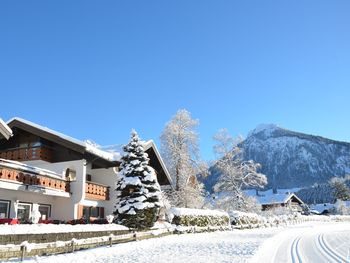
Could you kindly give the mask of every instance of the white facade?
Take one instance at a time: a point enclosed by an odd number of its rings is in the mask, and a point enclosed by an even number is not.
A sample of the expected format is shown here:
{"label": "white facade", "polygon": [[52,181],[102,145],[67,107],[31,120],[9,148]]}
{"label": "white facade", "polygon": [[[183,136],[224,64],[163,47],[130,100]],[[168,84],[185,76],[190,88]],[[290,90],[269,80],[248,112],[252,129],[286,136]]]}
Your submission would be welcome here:
{"label": "white facade", "polygon": [[[3,157],[0,168],[16,170],[16,168],[6,167],[5,163],[12,165],[9,160],[18,160],[17,178],[20,172],[29,174],[36,168],[46,169],[46,176],[35,171],[30,177],[29,182],[0,175],[0,218],[16,218],[24,213],[28,218],[34,210],[40,210],[48,216],[43,219],[66,220],[78,219],[87,215],[93,218],[104,217],[113,213],[116,200],[115,186],[117,179],[117,168],[112,166],[118,166],[121,154],[117,152],[111,153],[100,149],[88,143],[83,142],[28,121],[19,118],[15,118],[6,123],[12,128],[22,129],[22,133],[13,134],[7,142],[15,141],[15,146],[9,146],[4,141],[2,151],[9,152],[13,151],[13,155]],[[149,141],[144,143],[147,149],[152,147],[162,170],[171,183],[171,179],[153,141]],[[47,155],[42,158],[41,154],[45,155],[45,147],[51,151],[60,149],[61,159],[51,160]],[[23,142],[15,137],[24,132],[37,139],[31,143],[24,141],[27,148],[23,148]],[[51,178],[50,184],[32,183],[32,175],[39,179]],[[171,189],[171,184],[160,186],[165,190]],[[18,158],[24,152],[20,149],[25,149],[26,159]],[[69,191],[62,187],[64,183],[69,184]],[[80,160],[62,161],[70,158]],[[50,187],[56,179],[54,187]],[[30,136],[20,138],[25,140]],[[66,152],[68,156],[61,156]],[[95,165],[92,170],[92,161]],[[111,167],[109,168],[96,168],[97,167]],[[26,168],[23,164],[30,166]],[[34,152],[29,149],[36,149]],[[33,159],[28,154],[32,154]],[[24,167],[28,170],[23,171]],[[53,172],[51,176],[49,171]]]}

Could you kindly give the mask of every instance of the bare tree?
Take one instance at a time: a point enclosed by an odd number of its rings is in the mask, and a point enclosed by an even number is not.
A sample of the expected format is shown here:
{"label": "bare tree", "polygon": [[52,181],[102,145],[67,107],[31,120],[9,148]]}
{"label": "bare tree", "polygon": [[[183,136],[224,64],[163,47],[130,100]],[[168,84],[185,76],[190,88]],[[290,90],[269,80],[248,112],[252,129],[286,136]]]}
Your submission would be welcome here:
{"label": "bare tree", "polygon": [[217,143],[214,147],[214,152],[219,156],[215,164],[215,168],[219,171],[221,175],[218,181],[214,186],[214,192],[226,192],[226,198],[228,202],[233,202],[233,206],[237,208],[237,209],[247,207],[248,200],[241,189],[249,187],[256,188],[263,188],[267,183],[266,176],[258,172],[260,165],[251,160],[247,161],[242,161],[242,152],[238,145],[242,141],[242,137],[233,138],[229,133],[227,129],[221,129],[213,136]]}
{"label": "bare tree", "polygon": [[178,111],[166,125],[161,135],[161,150],[170,173],[175,183],[175,191],[170,197],[175,204],[187,207],[198,207],[203,205],[203,185],[197,180],[197,176],[205,174],[206,169],[206,165],[199,160],[198,134],[196,131],[199,121],[192,118],[190,113],[187,110],[183,109]]}

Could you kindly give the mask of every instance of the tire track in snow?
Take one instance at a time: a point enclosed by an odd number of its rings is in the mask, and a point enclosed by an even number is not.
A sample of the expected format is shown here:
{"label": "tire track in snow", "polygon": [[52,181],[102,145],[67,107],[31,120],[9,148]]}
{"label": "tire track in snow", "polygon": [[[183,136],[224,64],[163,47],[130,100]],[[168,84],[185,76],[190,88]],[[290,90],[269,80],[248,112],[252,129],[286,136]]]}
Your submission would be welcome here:
{"label": "tire track in snow", "polygon": [[301,237],[296,237],[298,238],[295,238],[292,244],[291,248],[291,252],[292,262],[295,263],[302,263],[302,261],[299,249],[299,244]]}
{"label": "tire track in snow", "polygon": [[348,260],[331,248],[324,238],[324,234],[320,234],[319,236],[318,234],[318,242],[320,246],[322,249],[321,251],[326,255],[332,259],[336,262],[342,263],[345,262],[349,262]]}

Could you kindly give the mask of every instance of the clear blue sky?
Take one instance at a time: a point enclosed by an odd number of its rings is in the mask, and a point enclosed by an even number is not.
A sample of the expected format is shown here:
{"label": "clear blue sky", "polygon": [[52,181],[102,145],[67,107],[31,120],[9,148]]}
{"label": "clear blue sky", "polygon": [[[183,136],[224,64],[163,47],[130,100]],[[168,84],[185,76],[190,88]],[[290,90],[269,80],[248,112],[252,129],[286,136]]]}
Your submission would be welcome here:
{"label": "clear blue sky", "polygon": [[202,0],[148,1],[0,1],[0,78],[1,104],[0,117],[6,120],[14,116],[19,116],[80,139],[92,139],[102,145],[127,142],[131,128],[135,128],[143,139],[153,138],[159,143],[159,136],[166,122],[181,108],[185,108],[201,121],[199,128],[203,158],[212,159],[212,136],[219,128],[227,127],[232,134],[245,134],[260,123],[276,123],[285,128],[350,142],[350,0],[338,1],[288,1],[284,0],[268,1],[208,1]]}

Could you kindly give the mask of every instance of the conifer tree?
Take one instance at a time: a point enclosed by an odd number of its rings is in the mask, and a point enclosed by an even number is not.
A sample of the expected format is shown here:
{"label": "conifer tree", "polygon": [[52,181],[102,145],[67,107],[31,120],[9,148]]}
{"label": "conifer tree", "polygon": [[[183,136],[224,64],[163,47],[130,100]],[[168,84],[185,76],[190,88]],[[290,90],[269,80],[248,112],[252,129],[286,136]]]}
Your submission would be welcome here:
{"label": "conifer tree", "polygon": [[116,185],[116,189],[117,201],[115,207],[115,213],[117,222],[132,228],[141,229],[152,227],[157,219],[161,202],[161,191],[157,179],[155,170],[149,165],[149,159],[135,130],[131,131],[131,138],[128,144],[123,147],[124,153],[119,173],[118,172],[119,179]]}

